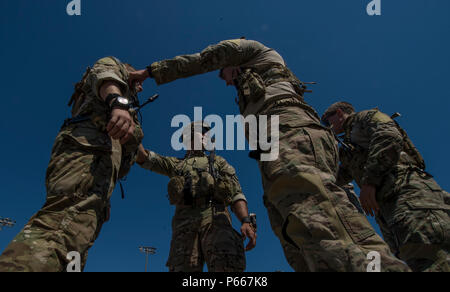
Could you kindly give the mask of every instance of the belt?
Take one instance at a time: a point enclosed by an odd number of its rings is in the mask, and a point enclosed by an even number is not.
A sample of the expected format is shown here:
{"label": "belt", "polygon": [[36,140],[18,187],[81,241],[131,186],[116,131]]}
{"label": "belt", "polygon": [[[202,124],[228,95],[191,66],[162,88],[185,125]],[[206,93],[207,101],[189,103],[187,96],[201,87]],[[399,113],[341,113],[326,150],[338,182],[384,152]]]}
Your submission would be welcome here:
{"label": "belt", "polygon": [[269,99],[264,103],[259,111],[258,110],[258,115],[260,115],[264,114],[273,109],[286,106],[297,106],[303,108],[307,110],[311,110],[315,112],[313,108],[306,104],[300,96],[292,95],[294,94],[288,94],[290,95],[285,95]]}
{"label": "belt", "polygon": [[217,206],[225,206],[225,204],[224,203],[220,203],[213,199],[212,198],[212,202],[209,197],[199,196],[201,197],[193,198],[191,202],[182,204],[183,207],[202,208]]}

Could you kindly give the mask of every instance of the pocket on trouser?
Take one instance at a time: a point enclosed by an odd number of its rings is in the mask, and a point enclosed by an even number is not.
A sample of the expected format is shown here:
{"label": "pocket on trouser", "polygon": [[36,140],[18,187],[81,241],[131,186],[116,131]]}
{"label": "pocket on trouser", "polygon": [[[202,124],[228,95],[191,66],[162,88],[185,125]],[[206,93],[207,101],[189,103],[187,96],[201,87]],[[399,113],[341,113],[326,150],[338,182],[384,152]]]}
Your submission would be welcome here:
{"label": "pocket on trouser", "polygon": [[74,251],[79,252],[82,256],[91,247],[98,233],[97,230],[100,222],[98,222],[97,214],[93,210],[83,211],[78,211],[76,208],[72,207],[68,209],[65,218],[61,221],[61,226],[63,233],[63,237],[65,245],[69,252]]}
{"label": "pocket on trouser", "polygon": [[60,272],[65,271],[68,263],[66,257],[69,252],[74,251],[79,252],[82,258],[92,244],[97,230],[97,219],[94,211],[90,212],[78,212],[71,208],[63,211],[50,211],[42,210],[37,213],[17,236],[5,251],[6,258],[10,261],[14,262],[18,270],[40,272]]}
{"label": "pocket on trouser", "polygon": [[202,245],[209,272],[244,272],[246,267],[246,262],[243,238],[242,238],[240,234],[229,225],[219,226],[215,225],[210,230],[206,236],[202,241]]}
{"label": "pocket on trouser", "polygon": [[359,213],[355,213],[345,212],[339,208],[336,208],[337,212],[345,228],[352,239],[356,244],[361,244],[365,242],[369,238],[376,234],[371,225],[368,221],[363,215]]}
{"label": "pocket on trouser", "polygon": [[280,128],[279,151],[279,156],[277,160],[261,162],[261,169],[266,180],[273,181],[282,175],[294,175],[299,172],[308,170],[315,167],[316,162],[315,155],[311,139],[307,132],[302,128],[293,128],[286,127]]}
{"label": "pocket on trouser", "polygon": [[[68,261],[66,257],[69,252],[78,252],[84,259],[88,250],[93,244],[98,234],[103,223],[102,220],[93,209],[80,211],[76,207],[72,206],[67,208],[62,211],[54,212],[42,210],[32,220],[30,225],[31,230],[36,229],[41,231],[40,239],[44,239],[47,243],[45,244],[49,249],[53,249],[59,259],[64,264],[62,268],[64,271]],[[83,261],[82,268],[86,264]]]}
{"label": "pocket on trouser", "polygon": [[63,212],[52,212],[38,211],[30,220],[24,228],[19,232],[11,243],[6,248],[0,258],[0,272],[58,272],[63,271],[65,261],[60,255],[63,248],[61,241],[55,234],[59,229],[60,223],[64,216]]}
{"label": "pocket on trouser", "polygon": [[314,154],[315,152],[315,164],[318,169],[326,173],[336,175],[338,166],[338,152],[337,143],[334,137],[327,130],[310,127],[304,129],[310,138],[312,143]]}
{"label": "pocket on trouser", "polygon": [[448,261],[440,259],[443,252],[448,256],[448,251],[450,239],[450,226],[449,207],[441,204],[437,205],[433,203],[417,201],[406,202],[408,210],[396,213],[390,220],[390,226],[397,240],[400,253],[400,258],[408,263],[414,271],[425,271],[437,261],[442,261],[448,267]]}
{"label": "pocket on trouser", "polygon": [[175,230],[172,237],[170,251],[168,260],[166,264],[170,272],[202,272],[204,264],[200,249],[200,245],[198,232],[188,227],[184,229]]}
{"label": "pocket on trouser", "polygon": [[[297,246],[302,245],[305,240],[309,241],[314,239],[317,240],[321,238],[335,239],[336,235],[333,230],[331,220],[336,217],[332,203],[329,198],[327,191],[321,179],[320,175],[308,173],[297,173],[296,175],[279,177],[266,192],[269,203],[272,204],[283,219],[283,230],[286,241],[293,243]],[[295,217],[296,224],[299,229],[296,235],[297,239],[289,238],[286,233],[287,219],[291,216]]]}

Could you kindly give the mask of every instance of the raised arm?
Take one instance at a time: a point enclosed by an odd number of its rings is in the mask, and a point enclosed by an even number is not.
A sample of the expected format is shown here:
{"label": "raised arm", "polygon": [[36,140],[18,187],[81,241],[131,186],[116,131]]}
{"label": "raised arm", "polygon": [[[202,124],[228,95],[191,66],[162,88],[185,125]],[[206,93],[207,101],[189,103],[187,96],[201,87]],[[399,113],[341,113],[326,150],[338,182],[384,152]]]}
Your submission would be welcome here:
{"label": "raised arm", "polygon": [[143,168],[157,173],[163,175],[170,177],[176,176],[176,166],[178,159],[171,157],[166,157],[145,149],[142,144],[139,147],[138,154],[137,163]]}
{"label": "raised arm", "polygon": [[223,41],[217,44],[209,46],[200,53],[178,56],[174,58],[154,63],[145,70],[136,71],[130,75],[130,80],[135,80],[142,81],[150,77],[154,79],[158,85],[168,83],[175,80],[209,72],[232,66],[239,66],[248,62],[254,58],[266,48],[260,43],[255,41],[240,39]]}

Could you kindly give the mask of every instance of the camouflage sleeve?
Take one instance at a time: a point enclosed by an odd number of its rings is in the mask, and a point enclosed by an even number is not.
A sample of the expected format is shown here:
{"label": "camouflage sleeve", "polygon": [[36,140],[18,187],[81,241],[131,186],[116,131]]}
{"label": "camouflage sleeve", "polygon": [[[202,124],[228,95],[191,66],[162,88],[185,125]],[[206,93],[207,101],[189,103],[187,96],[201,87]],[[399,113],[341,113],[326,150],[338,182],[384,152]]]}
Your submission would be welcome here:
{"label": "camouflage sleeve", "polygon": [[168,83],[180,78],[184,78],[217,70],[230,66],[238,66],[247,62],[256,56],[265,47],[261,44],[255,41],[243,40],[227,40],[208,47],[200,53],[188,55],[178,56],[172,59],[156,62],[151,65],[152,75],[158,85]]}
{"label": "camouflage sleeve", "polygon": [[126,95],[129,89],[126,80],[128,79],[127,72],[121,68],[121,66],[111,57],[106,57],[97,61],[94,65],[90,73],[88,78],[91,89],[97,96],[99,96],[99,92],[102,85],[105,81],[112,81],[116,83],[122,89],[122,94]]}
{"label": "camouflage sleeve", "polygon": [[400,154],[403,148],[403,138],[394,121],[387,115],[378,111],[368,111],[358,117],[369,139],[368,158],[364,170],[364,174],[362,180],[362,184],[366,184],[370,185],[379,186],[383,178],[397,163],[400,157]]}
{"label": "camouflage sleeve", "polygon": [[143,168],[157,173],[165,176],[172,177],[177,175],[176,170],[176,166],[179,161],[177,158],[163,156],[151,151],[146,151],[148,152],[148,156],[146,161],[139,165]]}
{"label": "camouflage sleeve", "polygon": [[241,200],[247,202],[247,200],[243,193],[243,192],[238,179],[236,173],[235,169],[230,165],[228,163],[224,158],[218,157],[218,171],[220,176],[223,180],[227,181],[228,186],[230,189],[231,196],[232,196],[231,200],[231,204],[233,204],[238,201]]}

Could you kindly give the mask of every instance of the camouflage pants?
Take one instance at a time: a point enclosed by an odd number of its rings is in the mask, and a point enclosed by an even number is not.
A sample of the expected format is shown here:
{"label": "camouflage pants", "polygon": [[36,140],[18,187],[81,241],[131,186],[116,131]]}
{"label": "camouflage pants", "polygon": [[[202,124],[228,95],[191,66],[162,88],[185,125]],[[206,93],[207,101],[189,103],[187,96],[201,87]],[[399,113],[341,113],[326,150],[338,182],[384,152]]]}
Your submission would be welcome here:
{"label": "camouflage pants", "polygon": [[233,228],[231,224],[231,219],[227,209],[223,207],[214,207],[214,219],[213,216],[213,208],[206,208],[206,209],[187,207],[178,207],[172,223],[173,232],[170,253],[167,265],[171,272],[202,272],[206,261],[209,272],[243,272],[246,266],[244,246],[242,237]]}
{"label": "camouflage pants", "polygon": [[269,219],[271,226],[274,233],[279,240],[283,250],[286,259],[289,264],[295,272],[310,272],[301,249],[298,248],[293,245],[285,240],[282,233],[283,223],[283,219],[281,215],[271,203],[267,201],[266,197],[264,197],[264,204],[267,210]]}
{"label": "camouflage pants", "polygon": [[81,269],[85,266],[88,249],[92,246],[109,214],[109,199],[115,185],[120,164],[121,148],[117,141],[113,141],[105,134],[100,133],[95,128],[78,126],[60,132],[53,147],[51,159],[46,175],[47,197],[45,205],[29,221],[24,228],[9,245],[0,257],[0,271],[23,272],[54,272],[65,271],[68,263],[67,254],[72,251],[79,252],[81,259]]}
{"label": "camouflage pants", "polygon": [[282,232],[285,240],[302,249],[309,271],[354,271],[365,272],[370,261],[366,258],[369,252],[374,251],[380,254],[382,271],[409,271],[408,267],[392,255],[386,243],[377,235],[368,221],[355,207],[349,200],[346,192],[335,184],[335,177],[338,165],[338,152],[335,139],[329,131],[323,129],[318,123],[318,118],[303,109],[294,107],[286,107],[273,110],[269,114],[280,116],[280,148],[278,160],[260,163],[264,190],[270,203],[274,206],[283,219],[283,228]]}
{"label": "camouflage pants", "polygon": [[378,198],[385,198],[380,204],[380,212],[378,220],[382,221],[380,227],[392,250],[416,272],[450,272],[450,206],[445,199],[446,194],[431,176],[410,169],[403,175],[399,175],[400,179],[397,183],[394,194],[387,197],[381,193],[377,193]]}

